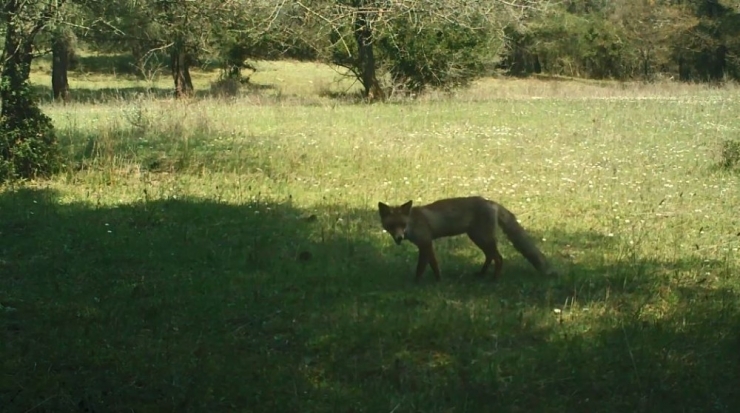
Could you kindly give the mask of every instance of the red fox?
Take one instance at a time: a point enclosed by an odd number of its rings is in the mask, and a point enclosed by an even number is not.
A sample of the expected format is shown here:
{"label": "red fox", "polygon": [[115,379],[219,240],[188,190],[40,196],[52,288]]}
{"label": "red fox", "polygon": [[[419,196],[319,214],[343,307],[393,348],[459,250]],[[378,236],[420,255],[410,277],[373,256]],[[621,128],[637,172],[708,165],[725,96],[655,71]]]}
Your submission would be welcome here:
{"label": "red fox", "polygon": [[478,275],[483,276],[494,261],[494,279],[498,279],[502,270],[503,259],[497,248],[496,229],[499,225],[515,247],[540,273],[550,276],[558,275],[550,266],[546,258],[529,237],[512,212],[496,202],[477,196],[444,199],[422,206],[412,207],[412,200],[400,206],[390,206],[382,202],[378,203],[379,212],[382,226],[392,237],[398,246],[405,239],[416,245],[419,251],[415,280],[419,281],[429,263],[437,280],[440,281],[440,271],[433,247],[433,239],[466,234],[485,255],[485,261]]}

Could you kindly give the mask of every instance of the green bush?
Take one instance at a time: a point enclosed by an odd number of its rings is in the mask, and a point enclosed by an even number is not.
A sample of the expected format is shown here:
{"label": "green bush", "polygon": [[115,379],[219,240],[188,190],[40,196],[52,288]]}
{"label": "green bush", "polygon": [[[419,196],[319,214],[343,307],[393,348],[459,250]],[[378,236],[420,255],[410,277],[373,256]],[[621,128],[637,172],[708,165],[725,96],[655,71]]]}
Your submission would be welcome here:
{"label": "green bush", "polygon": [[[390,77],[393,86],[408,92],[418,93],[427,88],[449,89],[466,85],[473,79],[492,73],[498,58],[498,40],[492,31],[491,26],[481,19],[481,22],[469,21],[463,25],[452,21],[418,22],[409,16],[397,18],[373,33],[373,55],[378,78]],[[363,63],[359,57],[358,47],[353,32],[353,26],[346,25],[338,28],[329,33],[330,46],[329,61],[349,69],[353,76],[361,77]]]}
{"label": "green bush", "polygon": [[[419,27],[402,18],[395,25],[394,36],[384,36],[377,44],[377,50],[393,79],[404,88],[415,93],[421,92],[426,87],[448,89],[465,85],[475,78],[487,74],[496,58],[495,52],[498,48],[492,47],[492,35],[486,29],[475,29],[447,22],[440,24],[432,24]],[[470,25],[483,27],[483,23]]]}
{"label": "green bush", "polygon": [[[57,171],[61,165],[61,160],[54,128],[51,119],[42,112],[32,101],[25,99],[17,99],[16,102],[25,102],[24,108],[14,107],[12,117],[6,116],[0,119],[0,182],[23,178],[45,177]],[[30,91],[24,90],[16,93],[30,93]]]}

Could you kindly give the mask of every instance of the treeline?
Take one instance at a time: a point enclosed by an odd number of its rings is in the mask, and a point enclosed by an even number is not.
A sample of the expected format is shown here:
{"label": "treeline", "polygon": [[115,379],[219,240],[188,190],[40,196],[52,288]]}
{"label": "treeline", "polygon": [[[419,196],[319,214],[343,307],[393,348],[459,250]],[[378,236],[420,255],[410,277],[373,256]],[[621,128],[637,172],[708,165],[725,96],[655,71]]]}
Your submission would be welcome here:
{"label": "treeline", "polygon": [[169,65],[177,96],[189,95],[193,89],[189,71],[192,66],[213,62],[221,67],[224,77],[239,78],[249,59],[273,59],[288,58],[320,61],[342,65],[363,84],[366,98],[383,98],[389,91],[417,93],[428,87],[453,88],[495,71],[514,76],[546,74],[588,78],[624,80],[652,80],[661,77],[700,82],[736,79],[740,76],[740,0],[526,0],[478,2],[467,0],[197,0],[113,0],[105,2],[78,0],[69,3],[57,30],[50,32],[51,49],[57,56],[55,97],[68,97],[64,79],[65,63],[73,52],[76,38],[93,50],[132,54],[140,74],[156,63]]}
{"label": "treeline", "polygon": [[510,42],[503,66],[511,75],[525,75],[533,73],[544,73],[589,78],[627,80],[641,79],[652,80],[659,76],[665,76],[686,81],[704,82],[731,79],[737,80],[740,75],[740,2],[715,0],[566,0],[550,13],[538,16],[521,30],[513,28],[509,31]]}
{"label": "treeline", "polygon": [[318,61],[342,66],[361,82],[366,100],[382,100],[389,94],[419,94],[430,88],[450,89],[466,84],[478,77],[499,72],[518,77],[538,73],[594,78],[651,80],[663,75],[686,81],[715,82],[740,77],[740,0],[278,0],[0,0],[4,39],[0,91],[0,181],[17,176],[26,177],[49,173],[57,165],[53,124],[38,108],[28,83],[32,59],[45,54],[52,54],[52,85],[55,99],[72,99],[66,75],[75,62],[75,53],[82,45],[95,51],[133,56],[133,70],[143,77],[165,64],[171,74],[176,98],[192,95],[191,68],[209,63],[220,68],[223,81],[240,82],[250,59],[272,59],[289,58]]}

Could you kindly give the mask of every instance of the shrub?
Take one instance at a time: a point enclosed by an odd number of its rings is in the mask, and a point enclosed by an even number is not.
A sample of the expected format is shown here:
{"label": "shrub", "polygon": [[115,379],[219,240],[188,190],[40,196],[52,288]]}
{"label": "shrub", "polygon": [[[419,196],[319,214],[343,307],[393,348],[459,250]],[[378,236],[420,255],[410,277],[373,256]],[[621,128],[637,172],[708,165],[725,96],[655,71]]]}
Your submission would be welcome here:
{"label": "shrub", "polygon": [[[56,134],[51,119],[42,112],[35,104],[31,102],[23,108],[14,108],[13,118],[6,116],[0,119],[0,182],[22,178],[33,178],[47,176],[57,171],[61,165],[61,159],[57,144]],[[18,93],[31,93],[26,90]]]}

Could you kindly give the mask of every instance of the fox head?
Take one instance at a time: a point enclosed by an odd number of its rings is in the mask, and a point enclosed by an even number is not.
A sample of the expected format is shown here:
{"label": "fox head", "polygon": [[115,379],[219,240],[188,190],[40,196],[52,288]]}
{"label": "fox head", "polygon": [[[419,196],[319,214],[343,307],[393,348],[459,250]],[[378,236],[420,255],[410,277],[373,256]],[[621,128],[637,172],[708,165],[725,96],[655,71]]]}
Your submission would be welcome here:
{"label": "fox head", "polygon": [[399,246],[404,239],[407,226],[410,219],[410,215],[412,206],[412,201],[409,201],[400,206],[390,206],[382,202],[378,202],[379,213],[382,225],[385,231],[389,233]]}

